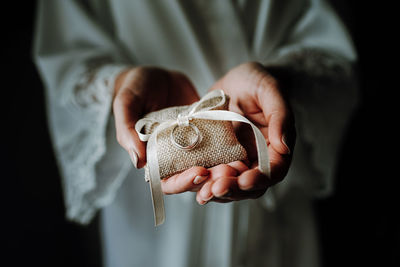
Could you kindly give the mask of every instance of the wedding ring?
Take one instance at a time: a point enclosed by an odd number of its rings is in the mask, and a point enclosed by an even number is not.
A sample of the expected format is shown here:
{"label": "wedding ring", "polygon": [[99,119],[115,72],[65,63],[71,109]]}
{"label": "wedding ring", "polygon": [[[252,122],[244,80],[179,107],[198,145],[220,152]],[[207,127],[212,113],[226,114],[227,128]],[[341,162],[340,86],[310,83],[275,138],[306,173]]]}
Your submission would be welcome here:
{"label": "wedding ring", "polygon": [[181,126],[177,125],[176,125],[171,132],[171,133],[170,137],[173,144],[173,145],[179,149],[184,150],[186,151],[191,150],[197,146],[201,141],[202,136],[197,126],[193,125],[194,124],[189,123],[188,127],[190,127],[194,130],[196,134],[196,138],[195,139],[192,143],[187,146],[183,146],[177,142],[175,138],[175,134],[174,134],[177,128]]}

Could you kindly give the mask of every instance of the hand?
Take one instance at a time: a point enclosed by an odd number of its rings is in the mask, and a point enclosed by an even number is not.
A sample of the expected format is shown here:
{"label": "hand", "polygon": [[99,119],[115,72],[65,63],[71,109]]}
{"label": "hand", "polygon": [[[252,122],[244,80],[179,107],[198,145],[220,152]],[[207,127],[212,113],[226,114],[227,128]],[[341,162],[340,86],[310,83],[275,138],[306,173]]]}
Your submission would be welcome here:
{"label": "hand", "polygon": [[[152,67],[138,67],[136,68],[128,69],[119,74],[115,83],[113,102],[113,111],[115,119],[115,123],[117,139],[119,143],[129,154],[135,167],[142,168],[146,163],[146,150],[145,143],[140,140],[135,130],[135,125],[138,120],[147,113],[172,106],[187,105],[197,101],[199,97],[195,89],[187,77],[180,73]],[[179,174],[166,179],[162,180],[162,188],[165,194],[179,193],[187,191],[195,191],[199,189],[208,177],[209,171],[203,167],[194,167]]]}
{"label": "hand", "polygon": [[231,97],[229,109],[244,116],[257,125],[267,141],[271,171],[271,177],[267,177],[257,169],[257,155],[251,128],[242,124],[234,124],[239,141],[245,146],[250,161],[247,167],[243,162],[235,162],[210,168],[210,178],[197,193],[196,200],[202,205],[209,201],[226,202],[251,198],[257,198],[263,195],[269,187],[282,180],[286,175],[290,165],[296,137],[293,114],[280,89],[278,81],[260,63],[247,63],[234,68],[212,86],[211,90],[222,89]]}

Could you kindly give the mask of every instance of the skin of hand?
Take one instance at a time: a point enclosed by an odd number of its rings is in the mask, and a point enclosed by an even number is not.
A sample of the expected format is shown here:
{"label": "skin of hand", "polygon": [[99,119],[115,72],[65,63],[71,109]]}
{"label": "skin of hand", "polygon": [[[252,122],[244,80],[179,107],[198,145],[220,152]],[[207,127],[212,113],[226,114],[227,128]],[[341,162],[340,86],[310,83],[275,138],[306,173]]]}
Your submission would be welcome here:
{"label": "skin of hand", "polygon": [[203,205],[210,201],[227,202],[245,199],[257,198],[263,195],[269,187],[283,180],[288,171],[291,162],[296,136],[294,117],[289,105],[285,99],[278,82],[262,64],[250,62],[238,66],[231,70],[213,85],[211,90],[222,89],[230,98],[229,109],[244,116],[254,123],[259,128],[266,139],[269,151],[269,157],[271,169],[271,177],[267,177],[260,172],[257,167],[257,157],[253,134],[249,126],[241,124],[234,124],[237,136],[241,144],[245,146],[248,153],[249,161],[247,165],[240,161],[219,165],[209,169],[209,178],[197,192],[196,199],[198,203]]}
{"label": "skin of hand", "polygon": [[[181,73],[154,67],[135,67],[122,72],[117,76],[114,87],[113,104],[113,112],[115,120],[116,136],[118,142],[129,154],[133,163],[136,168],[142,168],[146,163],[146,144],[140,140],[135,130],[135,123],[146,114],[150,112],[173,106],[188,105],[200,99],[194,87],[187,77]],[[165,194],[175,194],[187,191],[198,191],[209,177],[209,170],[203,167],[193,167],[181,173],[162,180],[162,189]]]}
{"label": "skin of hand", "polygon": [[[287,173],[290,163],[295,141],[295,135],[293,115],[278,86],[277,82],[262,65],[255,63],[246,63],[235,68],[229,72],[210,89],[223,89],[231,98],[229,109],[245,116],[258,126],[265,137],[268,145],[271,169],[271,177],[267,177],[258,171],[256,161],[256,149],[252,140],[253,134],[250,128],[239,124],[234,126],[239,140],[246,148],[249,158],[248,164],[238,161],[213,167],[209,169],[202,167],[194,167],[161,181],[162,189],[165,194],[177,194],[189,191],[197,191],[196,198],[199,204],[204,204],[209,201],[226,202],[251,198],[257,198],[263,195],[268,187],[282,180]],[[146,164],[146,151],[145,144],[139,138],[134,128],[135,123],[146,113],[171,106],[185,105],[193,103],[199,99],[195,89],[187,77],[180,73],[152,67],[137,67],[122,72],[117,78],[115,84],[113,107],[117,138],[120,145],[127,150],[135,167],[140,168]]]}

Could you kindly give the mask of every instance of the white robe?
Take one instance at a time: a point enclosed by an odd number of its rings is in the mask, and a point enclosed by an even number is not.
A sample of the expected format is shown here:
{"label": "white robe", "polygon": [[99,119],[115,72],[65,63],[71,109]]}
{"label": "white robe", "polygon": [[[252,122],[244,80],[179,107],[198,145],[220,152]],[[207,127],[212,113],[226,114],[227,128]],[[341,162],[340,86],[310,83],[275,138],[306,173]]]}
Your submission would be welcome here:
{"label": "white robe", "polygon": [[[34,56],[46,88],[49,127],[63,182],[68,219],[87,224],[98,210],[102,209],[101,218],[105,266],[122,266],[270,266],[318,266],[318,246],[311,202],[313,197],[329,194],[332,190],[335,166],[342,136],[356,102],[356,88],[352,82],[351,65],[357,57],[347,32],[329,5],[323,0],[302,0],[175,1],[70,0],[66,1],[41,1],[38,7],[35,39]],[[221,76],[236,65],[249,61],[257,61],[269,66],[275,66],[290,70],[294,80],[289,97],[295,113],[298,136],[292,166],[285,180],[259,199],[225,204],[210,203],[201,207],[195,202],[193,192],[166,197],[166,224],[154,229],[148,184],[143,180],[143,171],[134,169],[126,152],[117,144],[111,107],[113,83],[116,75],[127,66],[154,65],[183,72],[191,79],[201,95]]]}

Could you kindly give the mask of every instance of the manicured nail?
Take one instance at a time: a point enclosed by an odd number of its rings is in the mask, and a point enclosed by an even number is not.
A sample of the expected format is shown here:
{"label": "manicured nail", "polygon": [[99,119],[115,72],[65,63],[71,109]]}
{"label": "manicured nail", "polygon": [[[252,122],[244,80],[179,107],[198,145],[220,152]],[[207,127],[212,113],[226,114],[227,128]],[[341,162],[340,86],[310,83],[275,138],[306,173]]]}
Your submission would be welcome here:
{"label": "manicured nail", "polygon": [[231,191],[229,189],[226,193],[219,197],[221,199],[228,199],[233,195]]}
{"label": "manicured nail", "polygon": [[205,181],[206,180],[208,176],[207,175],[205,176],[196,176],[193,181],[193,183],[197,185]]}
{"label": "manicured nail", "polygon": [[230,193],[229,189],[227,189],[221,194],[216,195],[216,197],[224,197],[228,194],[230,194]]}
{"label": "manicured nail", "polygon": [[138,161],[138,157],[136,151],[135,153],[134,149],[130,149],[129,154],[132,162],[135,168],[137,168]]}
{"label": "manicured nail", "polygon": [[212,194],[207,198],[202,200],[205,201],[206,203],[211,200],[214,196]]}
{"label": "manicured nail", "polygon": [[240,189],[244,191],[247,191],[253,188],[253,186],[251,185],[246,187],[241,186]]}
{"label": "manicured nail", "polygon": [[286,134],[283,134],[282,137],[282,142],[285,146],[287,149],[287,153],[285,154],[291,154],[291,152],[289,146],[287,144],[287,139]]}

